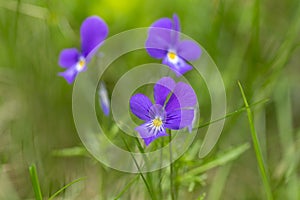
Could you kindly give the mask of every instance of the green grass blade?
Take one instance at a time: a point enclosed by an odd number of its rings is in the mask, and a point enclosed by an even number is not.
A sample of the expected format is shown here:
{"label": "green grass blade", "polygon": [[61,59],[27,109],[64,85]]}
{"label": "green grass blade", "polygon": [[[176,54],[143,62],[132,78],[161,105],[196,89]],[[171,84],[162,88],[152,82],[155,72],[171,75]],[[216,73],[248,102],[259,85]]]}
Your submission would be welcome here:
{"label": "green grass blade", "polygon": [[137,176],[135,176],[132,180],[128,182],[118,195],[114,198],[114,200],[118,200],[131,186],[132,184],[138,180],[139,176],[138,174]]}
{"label": "green grass blade", "polygon": [[238,83],[243,99],[244,103],[247,109],[248,120],[249,122],[251,133],[253,143],[256,156],[260,172],[261,176],[265,191],[266,191],[267,199],[271,200],[273,198],[270,184],[267,176],[266,169],[263,159],[263,157],[258,138],[254,124],[253,120],[253,116],[246,97],[244,91],[239,81]]}
{"label": "green grass blade", "polygon": [[249,143],[245,143],[233,149],[226,153],[207,163],[202,165],[201,166],[191,170],[184,175],[182,179],[186,178],[193,177],[200,174],[205,172],[215,167],[223,165],[231,161],[236,159],[238,157],[248,149],[250,148],[250,147]]}
{"label": "green grass blade", "polygon": [[40,187],[39,181],[36,169],[36,167],[34,164],[30,166],[29,169],[31,179],[33,188],[34,189],[35,197],[36,200],[42,200],[42,193]]}
{"label": "green grass blade", "polygon": [[53,199],[63,191],[72,185],[76,183],[85,179],[87,178],[84,177],[80,177],[82,178],[79,178],[71,182],[60,189],[56,192],[50,197],[49,198],[48,200],[52,200]]}

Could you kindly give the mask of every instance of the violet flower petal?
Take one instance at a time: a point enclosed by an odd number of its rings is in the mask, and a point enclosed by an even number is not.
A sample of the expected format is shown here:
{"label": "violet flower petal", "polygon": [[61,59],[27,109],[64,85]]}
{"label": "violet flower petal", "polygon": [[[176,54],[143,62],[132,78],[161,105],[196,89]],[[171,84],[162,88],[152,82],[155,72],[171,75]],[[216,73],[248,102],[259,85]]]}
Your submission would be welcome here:
{"label": "violet flower petal", "polygon": [[58,73],[58,75],[64,77],[69,84],[72,84],[74,81],[78,73],[78,72],[75,67],[70,67],[70,68],[63,72]]}
{"label": "violet flower petal", "polygon": [[99,47],[99,45],[107,36],[108,32],[108,28],[107,24],[99,17],[97,16],[94,16],[87,18],[82,24],[80,29],[82,53],[86,58],[88,55],[94,48]]}
{"label": "violet flower petal", "polygon": [[65,49],[60,52],[59,59],[59,65],[64,68],[68,68],[73,66],[76,65],[79,59],[80,55],[79,51],[75,48],[68,48],[70,49]]}
{"label": "violet flower petal", "polygon": [[156,21],[150,26],[149,31],[149,36],[155,35],[158,36],[164,41],[168,43],[172,42],[171,41],[171,31],[173,28],[173,21],[169,18],[162,18]]}
{"label": "violet flower petal", "polygon": [[[155,40],[152,40],[148,39],[145,44],[147,53],[152,57],[157,59],[161,59],[165,57],[167,53],[167,52],[168,51],[163,49],[167,49],[167,43],[166,45],[162,45],[162,43],[157,42],[157,44]],[[153,48],[154,47],[156,48]]]}
{"label": "violet flower petal", "polygon": [[183,82],[178,82],[175,87],[174,91],[166,105],[165,109],[167,113],[173,111],[173,110],[182,109],[192,108],[196,105],[197,101],[197,98],[195,93],[192,87],[189,85]]}
{"label": "violet flower petal", "polygon": [[181,31],[179,19],[177,14],[174,14],[173,17],[174,27],[173,27],[175,31],[180,32]]}
{"label": "violet flower petal", "polygon": [[180,57],[188,61],[191,61],[196,60],[200,57],[202,52],[200,47],[199,46],[199,45],[192,41],[188,40],[184,40],[180,42],[179,43],[177,47],[177,52]]}
{"label": "violet flower petal", "polygon": [[159,132],[155,135],[154,135],[150,132],[148,127],[145,125],[147,125],[146,123],[139,126],[134,129],[140,134],[140,135],[144,141],[146,145],[147,146],[156,139],[160,137],[166,136],[169,135],[165,133],[165,130],[161,132]]}
{"label": "violet flower petal", "polygon": [[159,20],[158,20],[151,25],[149,29],[148,36],[148,37],[145,44],[146,49],[150,56],[159,59],[161,59],[166,56],[167,52],[170,47],[172,41],[171,36],[171,31],[173,24],[172,20],[168,18],[163,18]]}
{"label": "violet flower petal", "polygon": [[162,106],[164,106],[166,100],[168,96],[174,89],[176,85],[175,81],[172,78],[168,77],[164,77],[158,81],[154,86],[154,99],[156,103]]}
{"label": "violet flower petal", "polygon": [[153,119],[157,117],[163,118],[161,119],[164,120],[166,118],[164,108],[163,106],[158,104],[153,104],[155,105],[152,105],[149,111],[149,115],[150,119]]}
{"label": "violet flower petal", "polygon": [[136,94],[132,96],[130,100],[130,108],[133,114],[137,116],[139,118],[143,120],[150,120],[149,112],[152,106],[152,103],[148,97],[143,94]]}
{"label": "violet flower petal", "polygon": [[177,46],[177,45],[179,42],[180,37],[180,33],[179,33],[181,29],[180,26],[180,24],[178,16],[175,13],[173,16],[173,30],[175,31],[172,31],[172,35],[173,39],[172,37],[173,45],[176,46]]}
{"label": "violet flower petal", "polygon": [[178,77],[182,75],[188,71],[192,70],[193,68],[192,66],[186,63],[187,62],[183,60],[183,59],[178,56],[178,60],[177,63],[170,62],[167,56],[163,59],[163,62],[162,63],[168,66],[175,72],[176,76],[178,76]]}
{"label": "violet flower petal", "polygon": [[172,130],[177,130],[181,129],[185,127],[190,127],[192,124],[194,117],[194,109],[184,109],[180,110],[172,110],[172,111],[167,113],[165,128],[174,129]]}
{"label": "violet flower petal", "polygon": [[106,116],[108,116],[110,112],[110,106],[109,99],[106,87],[103,81],[102,83],[101,81],[98,92],[98,96],[101,108],[103,112]]}
{"label": "violet flower petal", "polygon": [[191,133],[193,128],[194,126],[195,128],[196,118],[197,111],[194,107],[193,113],[194,111],[194,116],[192,121],[190,125],[188,125],[188,129],[189,133]]}

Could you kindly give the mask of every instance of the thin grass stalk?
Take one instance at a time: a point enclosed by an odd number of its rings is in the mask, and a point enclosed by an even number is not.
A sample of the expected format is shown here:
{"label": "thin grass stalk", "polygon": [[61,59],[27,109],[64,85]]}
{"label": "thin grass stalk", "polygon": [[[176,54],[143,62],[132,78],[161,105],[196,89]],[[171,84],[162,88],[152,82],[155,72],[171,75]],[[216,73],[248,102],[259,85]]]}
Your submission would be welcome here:
{"label": "thin grass stalk", "polygon": [[246,97],[244,91],[239,81],[238,83],[243,99],[245,105],[247,110],[248,119],[250,127],[253,144],[260,172],[263,184],[267,197],[268,200],[272,200],[273,198],[271,188],[267,175],[266,168],[265,164],[263,160],[263,157],[259,142],[256,130],[254,124],[253,120],[253,116]]}
{"label": "thin grass stalk", "polygon": [[34,189],[35,197],[36,200],[42,200],[42,191],[41,193],[40,185],[36,169],[36,167],[34,164],[30,166],[29,169],[31,179],[33,188]]}

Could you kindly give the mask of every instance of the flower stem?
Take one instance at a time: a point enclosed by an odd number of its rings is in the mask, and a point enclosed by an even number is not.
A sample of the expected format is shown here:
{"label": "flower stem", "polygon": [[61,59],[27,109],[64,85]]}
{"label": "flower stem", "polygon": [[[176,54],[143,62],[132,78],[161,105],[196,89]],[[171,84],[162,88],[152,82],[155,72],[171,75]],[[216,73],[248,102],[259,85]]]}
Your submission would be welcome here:
{"label": "flower stem", "polygon": [[[147,180],[146,179],[146,178],[141,170],[139,165],[137,161],[131,151],[128,144],[122,135],[121,137],[127,149],[130,153],[133,160],[138,170],[141,177],[144,182],[147,189],[151,198],[151,199],[155,200],[157,199],[155,193],[153,191],[153,187],[151,187],[150,186]],[[150,185],[152,186],[152,184]]]}
{"label": "flower stem", "polygon": [[175,176],[174,172],[172,156],[172,148],[171,141],[172,139],[171,130],[169,130],[169,146],[170,162],[170,187],[171,199],[174,200],[175,200],[175,191],[174,184],[173,179],[174,181],[174,174]]}
{"label": "flower stem", "polygon": [[[160,153],[160,168],[158,173],[159,181],[159,193],[160,199],[163,199],[163,195],[162,182],[162,173],[163,169],[162,171],[163,166],[162,168],[163,156],[163,152],[161,149]],[[164,143],[164,138],[162,138],[161,143],[161,148],[162,150]]]}

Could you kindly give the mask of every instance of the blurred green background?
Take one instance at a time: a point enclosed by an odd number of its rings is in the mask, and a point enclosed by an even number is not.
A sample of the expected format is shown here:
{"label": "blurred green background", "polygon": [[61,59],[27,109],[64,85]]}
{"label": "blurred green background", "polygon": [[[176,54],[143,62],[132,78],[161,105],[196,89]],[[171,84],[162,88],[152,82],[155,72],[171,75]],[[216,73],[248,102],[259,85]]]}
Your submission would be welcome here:
{"label": "blurred green background", "polygon": [[[92,0],[86,1],[68,0],[0,0],[0,199],[35,199],[28,169],[29,165],[36,164],[43,195],[46,199],[63,186],[80,177],[87,178],[71,186],[58,195],[58,199],[114,199],[121,195],[120,199],[155,199],[149,195],[141,178],[134,174],[123,173],[105,167],[92,158],[84,149],[76,132],[72,116],[72,85],[68,85],[64,79],[56,75],[63,69],[58,66],[58,55],[63,48],[80,47],[79,29],[83,20],[90,15],[98,15],[108,23],[110,36],[129,29],[148,26],[160,17],[171,17],[175,12],[180,16],[182,32],[193,38],[205,48],[216,63],[224,79],[227,96],[227,109],[229,113],[245,106],[236,82],[241,81],[250,104],[265,99],[269,101],[251,107],[271,186],[274,199],[300,199],[299,163],[300,147],[300,86],[299,81],[300,67],[300,4],[299,0],[280,1],[276,0],[246,0],[242,1],[232,0],[176,0],[168,1],[148,0],[144,1],[132,0]],[[198,159],[199,144],[195,143],[187,153],[174,164],[178,174],[175,182],[178,193],[178,199],[266,199],[252,143],[246,112],[238,112],[227,119],[222,135],[213,151],[204,159]],[[147,174],[155,186],[160,185],[159,199],[169,199],[168,168],[164,170]],[[124,65],[124,69],[114,76],[110,73],[106,80],[110,92],[117,78],[130,69],[129,65]],[[211,102],[204,102],[200,121],[205,122],[210,110],[204,107]],[[191,177],[184,179],[184,174],[202,166],[208,166]],[[251,146],[238,153],[241,144],[250,144]],[[144,52],[142,57],[154,62]],[[142,63],[138,58],[132,63]]]}

